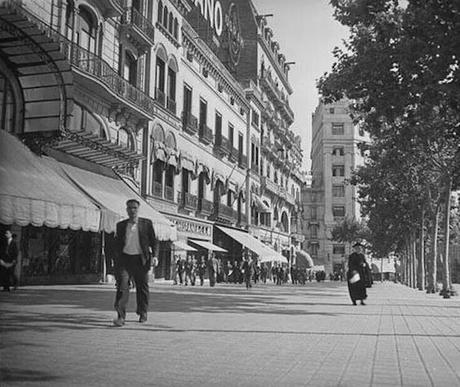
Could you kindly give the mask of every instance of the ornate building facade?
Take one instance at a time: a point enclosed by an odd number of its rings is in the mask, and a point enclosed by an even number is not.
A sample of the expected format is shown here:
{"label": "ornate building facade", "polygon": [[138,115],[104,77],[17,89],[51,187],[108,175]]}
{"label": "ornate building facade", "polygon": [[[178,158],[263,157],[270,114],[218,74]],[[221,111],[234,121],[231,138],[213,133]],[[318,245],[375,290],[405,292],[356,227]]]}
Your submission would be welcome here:
{"label": "ornate building facade", "polygon": [[[98,252],[93,267],[100,273],[110,272],[111,243],[114,221],[124,216],[124,208],[113,209],[114,203],[123,202],[130,192],[143,198],[142,207],[154,210],[160,263],[156,270],[157,277],[171,278],[173,258],[177,247],[191,242],[198,251],[203,243],[227,250],[222,257],[233,258],[241,257],[241,241],[234,240],[218,230],[220,226],[248,232],[260,241],[289,258],[302,242],[300,192],[302,185],[300,139],[288,129],[295,119],[288,103],[292,89],[288,80],[289,65],[281,53],[265,18],[258,15],[250,0],[239,1],[141,0],[76,0],[18,1],[0,1],[1,38],[0,80],[3,86],[1,119],[3,129],[12,134],[41,156],[53,160],[61,176],[83,191],[100,212],[100,227],[89,237]],[[46,256],[43,273],[52,274],[56,259],[50,259],[49,238],[37,236],[39,242],[22,237],[24,273],[33,271],[29,266],[34,259],[30,246],[42,243],[36,254]],[[42,234],[30,223],[20,228],[17,220],[0,218],[0,222],[15,227],[19,236]],[[55,237],[71,268],[75,259],[68,254],[73,236]],[[52,233],[42,221],[46,233]]]}

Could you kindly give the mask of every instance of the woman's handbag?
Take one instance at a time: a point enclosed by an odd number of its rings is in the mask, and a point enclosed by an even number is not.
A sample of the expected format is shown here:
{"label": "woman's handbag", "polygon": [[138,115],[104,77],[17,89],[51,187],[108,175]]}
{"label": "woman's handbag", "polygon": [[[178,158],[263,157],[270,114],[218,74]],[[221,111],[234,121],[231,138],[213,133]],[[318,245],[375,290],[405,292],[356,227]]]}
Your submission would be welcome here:
{"label": "woman's handbag", "polygon": [[352,275],[349,280],[350,284],[354,284],[361,280],[359,273],[357,271],[353,271],[352,274]]}

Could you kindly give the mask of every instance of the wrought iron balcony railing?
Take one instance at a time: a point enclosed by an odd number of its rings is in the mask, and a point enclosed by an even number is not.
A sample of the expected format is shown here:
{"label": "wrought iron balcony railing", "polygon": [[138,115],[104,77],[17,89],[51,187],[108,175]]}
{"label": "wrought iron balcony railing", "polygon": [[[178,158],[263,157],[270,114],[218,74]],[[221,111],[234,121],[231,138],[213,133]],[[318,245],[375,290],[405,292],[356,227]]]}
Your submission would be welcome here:
{"label": "wrought iron balcony railing", "polygon": [[223,156],[229,155],[230,151],[229,147],[229,143],[228,139],[221,135],[216,134],[215,139],[214,148],[215,152]]}
{"label": "wrought iron balcony railing", "polygon": [[204,123],[200,123],[199,128],[199,135],[200,141],[207,145],[211,143],[213,140],[213,136],[212,129],[211,129]]}
{"label": "wrought iron balcony railing", "polygon": [[187,192],[180,192],[179,190],[178,194],[179,202],[179,207],[185,209],[195,211],[198,207],[198,197]]}
{"label": "wrought iron balcony railing", "polygon": [[183,130],[188,133],[192,135],[196,134],[198,130],[198,119],[190,113],[183,111],[182,114]]}
{"label": "wrought iron balcony railing", "polygon": [[167,105],[166,107],[168,111],[169,111],[174,115],[176,115],[177,114],[176,101],[172,100],[171,98],[167,98]]}
{"label": "wrought iron balcony railing", "polygon": [[169,201],[174,201],[174,191],[173,187],[169,186],[165,186],[165,190],[164,194],[165,199]]}
{"label": "wrought iron balcony railing", "polygon": [[213,212],[213,203],[210,201],[203,198],[199,198],[198,201],[198,212],[205,216],[210,216]]}
{"label": "wrought iron balcony railing", "polygon": [[139,12],[136,8],[132,7],[126,8],[122,18],[122,25],[129,29],[131,36],[135,37],[143,46],[150,46],[154,44],[155,40],[154,36],[155,34],[155,29],[151,22]]}

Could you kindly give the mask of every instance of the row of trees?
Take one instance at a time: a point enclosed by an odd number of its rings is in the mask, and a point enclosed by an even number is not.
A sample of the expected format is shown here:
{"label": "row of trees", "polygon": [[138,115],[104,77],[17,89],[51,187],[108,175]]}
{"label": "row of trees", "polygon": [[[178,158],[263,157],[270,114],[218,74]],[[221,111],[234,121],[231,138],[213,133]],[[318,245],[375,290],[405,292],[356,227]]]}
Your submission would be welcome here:
{"label": "row of trees", "polygon": [[396,251],[402,259],[403,277],[407,284],[434,293],[437,289],[437,263],[440,256],[442,264],[442,294],[448,298],[452,293],[448,261],[450,232],[451,191],[460,187],[460,69],[459,65],[460,43],[460,2],[448,0],[409,0],[400,5],[397,0],[331,0],[335,18],[350,29],[350,36],[344,43],[344,49],[334,49],[335,62],[330,73],[325,73],[318,83],[324,102],[328,103],[344,98],[350,99],[350,111],[355,124],[369,133],[372,142],[361,145],[361,150],[366,156],[366,164],[355,172],[351,183],[359,186],[360,200],[369,231],[368,239],[376,256],[384,256]]}

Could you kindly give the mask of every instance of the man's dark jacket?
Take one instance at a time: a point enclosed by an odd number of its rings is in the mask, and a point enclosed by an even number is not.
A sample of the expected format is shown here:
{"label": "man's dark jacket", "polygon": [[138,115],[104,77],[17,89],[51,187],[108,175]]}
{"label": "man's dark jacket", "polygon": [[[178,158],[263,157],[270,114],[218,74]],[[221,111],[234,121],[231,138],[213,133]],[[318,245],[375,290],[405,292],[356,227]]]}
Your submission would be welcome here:
{"label": "man's dark jacket", "polygon": [[[152,249],[153,252],[155,248],[155,233],[154,233],[152,221],[149,219],[139,217],[137,221],[138,225],[139,240],[141,249],[141,255],[142,263],[144,267],[150,268],[151,264],[151,256],[149,252],[149,245]],[[119,257],[123,252],[125,246],[125,242],[126,230],[129,219],[117,223],[116,229],[116,238],[118,249]]]}

